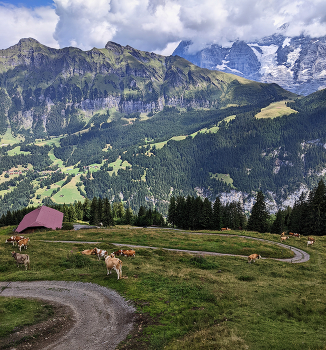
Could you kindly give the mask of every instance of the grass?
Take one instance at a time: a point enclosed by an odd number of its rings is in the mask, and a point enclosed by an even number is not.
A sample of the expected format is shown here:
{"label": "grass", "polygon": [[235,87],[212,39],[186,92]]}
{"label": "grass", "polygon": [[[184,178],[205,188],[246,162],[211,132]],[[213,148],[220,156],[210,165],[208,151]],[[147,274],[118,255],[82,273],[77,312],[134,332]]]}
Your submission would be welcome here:
{"label": "grass", "polygon": [[51,306],[43,303],[44,302],[33,299],[28,300],[20,298],[0,297],[0,339],[8,335],[14,331],[24,326],[31,325],[45,320],[53,315],[53,311]]}
{"label": "grass", "polygon": [[211,172],[211,178],[215,178],[217,180],[222,181],[231,186],[231,188],[235,188],[233,184],[233,180],[230,176],[229,174],[218,174],[220,173],[212,174]]}
{"label": "grass", "polygon": [[52,198],[53,201],[59,204],[69,203],[73,203],[75,200],[78,201],[83,201],[84,199],[82,195],[80,193],[77,188],[76,183],[80,181],[80,176],[75,176],[77,177],[73,177],[71,181],[60,189],[60,191],[55,194]]}
{"label": "grass", "polygon": [[[305,238],[289,240],[290,245],[309,251],[312,259],[302,264],[291,264],[270,259],[259,260],[249,265],[245,258],[227,256],[219,257],[170,252],[163,249],[136,249],[136,258],[123,258],[123,275],[129,278],[117,281],[115,275],[107,276],[104,262],[94,257],[80,257],[79,251],[96,245],[82,243],[83,240],[98,242],[97,247],[112,251],[118,248],[111,243],[133,244],[215,251],[225,251],[247,255],[252,251],[260,250],[263,257],[285,255],[292,253],[276,246],[238,237],[242,234],[279,242],[279,236],[242,231],[231,231],[232,237],[217,236],[208,231],[203,235],[196,235],[173,230],[144,228],[115,227],[110,229],[75,231],[52,231],[30,234],[31,244],[28,249],[31,259],[31,270],[18,269],[10,255],[13,246],[4,243],[6,236],[11,234],[10,227],[0,230],[0,281],[35,280],[60,280],[90,282],[114,289],[136,305],[138,315],[147,315],[148,323],[144,323],[136,338],[132,336],[119,348],[130,349],[228,349],[325,349],[326,337],[326,317],[325,278],[326,238],[317,236],[316,245],[307,249]],[[77,240],[81,243],[43,243],[39,239],[62,240]],[[51,255],[42,253],[51,251]]]}
{"label": "grass", "polygon": [[273,118],[289,115],[293,113],[297,113],[298,112],[294,110],[289,107],[286,106],[286,101],[279,101],[277,102],[271,103],[270,105],[265,108],[264,108],[255,116],[257,119],[264,118],[270,118],[275,119]]}

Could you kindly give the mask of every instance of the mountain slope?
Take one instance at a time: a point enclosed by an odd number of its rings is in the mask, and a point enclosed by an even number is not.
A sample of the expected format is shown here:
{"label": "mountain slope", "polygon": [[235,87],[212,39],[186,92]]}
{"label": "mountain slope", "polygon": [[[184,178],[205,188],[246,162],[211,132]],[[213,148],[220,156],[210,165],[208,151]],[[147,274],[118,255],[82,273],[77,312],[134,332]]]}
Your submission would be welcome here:
{"label": "mountain slope", "polygon": [[[20,39],[18,44],[4,50],[0,50],[0,103],[2,110],[0,117],[0,134],[4,134],[9,126],[16,135],[21,134],[27,137],[41,137],[79,131],[86,127],[94,112],[112,109],[126,115],[134,113],[148,113],[161,111],[166,106],[175,106],[185,108],[219,108],[231,105],[255,105],[295,97],[278,86],[252,82],[237,76],[200,68],[179,57],[167,57],[137,50],[129,46],[124,47],[110,41],[105,48],[85,51],[75,48],[53,49],[45,46],[33,39]],[[113,121],[108,119],[103,121]]]}

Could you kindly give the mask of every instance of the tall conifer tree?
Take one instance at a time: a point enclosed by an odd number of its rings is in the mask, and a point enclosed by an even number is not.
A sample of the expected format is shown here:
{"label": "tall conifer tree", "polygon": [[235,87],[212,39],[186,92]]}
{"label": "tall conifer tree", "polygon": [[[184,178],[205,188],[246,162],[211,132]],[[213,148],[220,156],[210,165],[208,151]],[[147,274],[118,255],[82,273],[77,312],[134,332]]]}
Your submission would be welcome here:
{"label": "tall conifer tree", "polygon": [[268,229],[268,222],[269,214],[266,208],[266,206],[265,199],[263,194],[260,190],[257,194],[256,201],[254,205],[253,206],[251,214],[249,219],[248,222],[247,228],[250,230],[261,232],[266,232]]}

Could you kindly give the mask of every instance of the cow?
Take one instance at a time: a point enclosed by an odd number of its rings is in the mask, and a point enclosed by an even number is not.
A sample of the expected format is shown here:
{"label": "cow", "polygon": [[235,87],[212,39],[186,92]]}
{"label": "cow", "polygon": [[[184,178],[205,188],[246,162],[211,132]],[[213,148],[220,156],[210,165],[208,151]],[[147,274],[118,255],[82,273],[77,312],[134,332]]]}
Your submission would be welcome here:
{"label": "cow", "polygon": [[260,259],[262,257],[258,254],[251,254],[248,258],[248,263],[251,263],[253,261],[254,263],[256,259]]}
{"label": "cow", "polygon": [[116,257],[117,256],[123,255],[123,249],[122,251],[121,249],[113,253]]}
{"label": "cow", "polygon": [[24,238],[24,236],[12,236],[8,238],[5,242],[6,243],[12,243],[13,246],[18,243],[18,241]]}
{"label": "cow", "polygon": [[101,258],[102,256],[105,260],[105,258],[108,254],[107,251],[99,249],[95,247],[94,249],[95,251],[96,256],[97,254],[99,261]]}
{"label": "cow", "polygon": [[308,240],[307,243],[307,248],[309,245],[313,245],[314,243],[314,241],[312,241]]}
{"label": "cow", "polygon": [[282,236],[280,237],[282,242],[286,240],[287,239],[289,239],[289,237],[284,237]]}
{"label": "cow", "polygon": [[24,239],[20,239],[18,242],[18,246],[20,251],[20,253],[22,248],[28,249],[27,248],[27,244],[30,240],[30,238],[22,238]]}
{"label": "cow", "polygon": [[18,268],[20,263],[25,265],[25,270],[27,270],[27,268],[30,268],[30,260],[29,256],[30,255],[17,253],[14,251],[11,253],[13,258],[16,260],[17,266]]}
{"label": "cow", "polygon": [[296,237],[300,238],[300,234],[298,233],[293,233],[293,236]]}
{"label": "cow", "polygon": [[131,257],[135,257],[135,251],[133,250],[123,250],[122,252],[123,256]]}
{"label": "cow", "polygon": [[314,241],[315,243],[315,238],[313,237],[308,237],[308,241]]}
{"label": "cow", "polygon": [[291,232],[290,233],[289,231],[289,235],[292,236],[295,234]]}
{"label": "cow", "polygon": [[112,269],[114,269],[116,271],[117,275],[117,279],[121,278],[122,276],[122,262],[119,258],[115,258],[113,253],[111,253],[111,255],[106,256],[105,261],[106,266],[107,270],[107,275],[111,274]]}
{"label": "cow", "polygon": [[231,229],[227,227],[225,228],[221,228],[221,231],[226,231],[231,230]]}
{"label": "cow", "polygon": [[95,249],[97,248],[92,248],[94,249],[88,249],[81,252],[81,254],[86,255],[91,255],[96,254],[96,253]]}
{"label": "cow", "polygon": [[285,232],[283,232],[282,231],[281,236],[285,236]]}

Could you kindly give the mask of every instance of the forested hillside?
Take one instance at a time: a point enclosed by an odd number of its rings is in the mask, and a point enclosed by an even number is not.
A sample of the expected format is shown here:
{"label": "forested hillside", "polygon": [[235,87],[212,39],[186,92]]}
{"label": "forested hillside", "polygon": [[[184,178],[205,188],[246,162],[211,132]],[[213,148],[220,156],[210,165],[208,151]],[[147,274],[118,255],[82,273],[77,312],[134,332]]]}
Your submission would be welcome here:
{"label": "forested hillside", "polygon": [[[110,43],[103,49],[86,52],[72,48],[57,50],[48,48],[31,39],[26,39],[11,48],[1,51],[0,95],[3,126],[0,151],[0,185],[1,215],[8,210],[16,210],[28,205],[71,203],[89,198],[108,198],[111,203],[122,202],[137,212],[141,206],[157,210],[166,215],[171,196],[205,196],[213,203],[218,195],[223,203],[242,200],[246,211],[250,210],[257,191],[263,191],[269,201],[269,210],[275,212],[282,206],[292,205],[302,191],[313,188],[326,172],[324,90],[301,99],[275,85],[260,84],[227,74],[201,69],[178,57],[165,57]],[[113,96],[118,97],[120,102],[112,107]],[[42,110],[42,117],[33,119]],[[153,94],[148,95],[149,88]]]}

